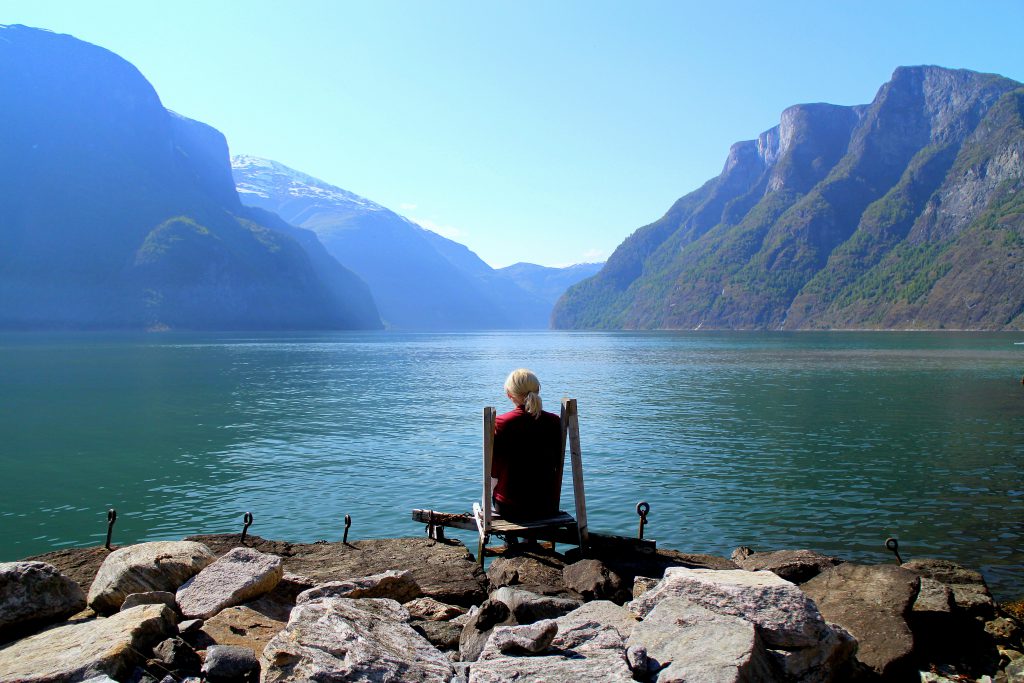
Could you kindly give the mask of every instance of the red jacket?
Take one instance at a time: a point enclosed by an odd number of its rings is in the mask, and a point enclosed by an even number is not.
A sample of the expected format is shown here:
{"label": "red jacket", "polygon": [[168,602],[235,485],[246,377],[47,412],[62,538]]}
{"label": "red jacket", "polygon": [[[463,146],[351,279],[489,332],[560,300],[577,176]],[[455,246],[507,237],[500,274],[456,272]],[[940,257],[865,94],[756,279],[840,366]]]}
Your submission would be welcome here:
{"label": "red jacket", "polygon": [[492,495],[501,507],[503,517],[537,518],[557,513],[559,492],[558,469],[561,457],[561,419],[553,413],[543,412],[535,420],[521,405],[514,410],[496,417],[492,465],[492,476],[498,479]]}

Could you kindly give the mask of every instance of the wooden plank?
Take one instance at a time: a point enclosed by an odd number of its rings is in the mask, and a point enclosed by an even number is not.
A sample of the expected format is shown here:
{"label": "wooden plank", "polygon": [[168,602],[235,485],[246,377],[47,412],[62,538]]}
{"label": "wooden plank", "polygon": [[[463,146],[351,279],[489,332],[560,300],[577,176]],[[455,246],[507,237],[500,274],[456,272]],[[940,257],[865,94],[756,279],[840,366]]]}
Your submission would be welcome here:
{"label": "wooden plank", "polygon": [[490,526],[490,491],[490,467],[495,457],[495,409],[488,405],[483,411],[483,499],[480,504],[483,509],[483,528],[480,535],[485,536]]}
{"label": "wooden plank", "polygon": [[438,526],[450,527],[477,531],[477,525],[472,515],[468,513],[447,513],[423,509],[414,509],[412,512],[412,520],[426,524],[431,523]]}
{"label": "wooden plank", "polygon": [[561,507],[561,493],[564,474],[565,456],[567,436],[566,404],[570,399],[563,397],[561,404],[560,417],[560,446],[559,455],[557,463],[557,474],[555,478],[557,489],[553,497],[556,502],[556,507]]}
{"label": "wooden plank", "polygon": [[569,399],[565,402],[568,423],[567,428],[570,446],[576,516],[580,536],[579,545],[586,547],[588,540],[588,531],[581,448],[576,399]]}

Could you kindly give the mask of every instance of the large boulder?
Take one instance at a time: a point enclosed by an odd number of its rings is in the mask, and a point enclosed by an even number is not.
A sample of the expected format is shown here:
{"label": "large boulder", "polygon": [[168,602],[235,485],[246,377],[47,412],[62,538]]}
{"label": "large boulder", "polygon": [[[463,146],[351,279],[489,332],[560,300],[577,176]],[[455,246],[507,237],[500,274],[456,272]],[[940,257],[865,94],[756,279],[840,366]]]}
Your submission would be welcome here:
{"label": "large boulder", "polygon": [[630,598],[628,589],[624,591],[624,581],[619,575],[610,569],[601,561],[594,559],[583,559],[563,568],[563,583],[570,592],[581,597],[587,601],[602,599],[618,599],[624,601]]}
{"label": "large boulder", "polygon": [[461,607],[444,603],[429,597],[421,597],[403,604],[413,619],[441,622],[449,621],[466,613],[466,609]]}
{"label": "large boulder", "polygon": [[773,661],[765,649],[753,623],[740,617],[715,613],[685,598],[670,597],[660,601],[632,631],[627,643],[629,648],[642,648],[647,656],[649,674],[657,674],[658,683],[697,681],[703,683],[736,683],[750,681],[772,681],[780,678],[773,668]]}
{"label": "large boulder", "polygon": [[244,605],[276,621],[287,622],[291,611],[295,605],[298,595],[316,585],[315,580],[285,571],[281,579],[271,591]]}
{"label": "large boulder", "polygon": [[910,668],[915,639],[906,619],[919,589],[919,578],[915,573],[894,565],[867,566],[847,563],[839,565],[823,572],[803,585],[802,589],[817,605],[823,616],[829,621],[840,625],[855,637],[859,644],[856,659],[878,675],[895,677],[906,674]]}
{"label": "large boulder", "polygon": [[42,562],[22,561],[23,562],[0,563],[0,643],[48,624],[60,621],[81,611],[86,605],[85,595],[77,583],[59,572],[54,566]]}
{"label": "large boulder", "polygon": [[755,552],[748,547],[742,545],[733,552],[731,558],[740,568],[750,571],[766,570],[774,573],[785,580],[798,584],[805,582],[825,570],[843,562],[839,558],[804,549],[796,550],[781,550],[769,552]]}
{"label": "large boulder", "polygon": [[563,579],[563,571],[566,565],[564,558],[559,554],[536,548],[515,548],[504,555],[493,560],[487,572],[487,578],[493,589],[505,586],[514,586],[537,594],[552,595],[564,594],[566,590]]}
{"label": "large boulder", "polygon": [[498,599],[487,599],[476,609],[470,611],[461,631],[459,642],[459,659],[464,662],[477,661],[495,627],[503,625],[513,625],[517,623],[508,605]]}
{"label": "large boulder", "polygon": [[164,605],[143,605],[114,615],[108,618],[55,627],[11,644],[0,650],[0,681],[15,683],[66,681],[77,681],[104,674],[115,680],[124,680],[145,658],[143,654],[156,644],[176,634],[176,615]]}
{"label": "large boulder", "polygon": [[23,561],[36,561],[50,564],[57,568],[59,572],[75,581],[82,588],[83,593],[87,593],[100,567],[109,555],[111,551],[102,546],[83,548],[67,548],[29,557]]}
{"label": "large boulder", "polygon": [[581,606],[581,601],[575,599],[544,595],[534,593],[509,587],[503,587],[491,593],[490,597],[491,601],[499,601],[507,605],[517,624],[523,625],[546,619],[557,618],[574,610]]}
{"label": "large boulder", "polygon": [[261,652],[269,641],[287,626],[285,622],[274,620],[245,606],[235,606],[223,610],[207,621],[194,634],[189,634],[202,648],[214,644],[246,647],[256,652]]}
{"label": "large boulder", "polygon": [[213,645],[207,650],[206,659],[202,667],[202,672],[206,681],[210,683],[236,683],[240,681],[255,681],[260,671],[260,663],[255,652],[248,647],[231,645]]}
{"label": "large boulder", "polygon": [[238,605],[271,591],[282,578],[283,570],[281,558],[241,546],[230,551],[206,567],[177,590],[175,598],[181,613],[185,619],[198,618],[208,619],[227,607]]}
{"label": "large boulder", "polygon": [[422,681],[449,681],[455,673],[448,659],[408,624],[409,613],[392,599],[374,599],[323,598],[296,605],[286,628],[267,644],[261,659],[264,683],[282,683],[286,681],[335,680]]}
{"label": "large boulder", "polygon": [[481,657],[470,669],[469,683],[501,683],[512,680],[537,680],[549,683],[578,683],[585,680],[613,683],[634,681],[625,653],[625,642],[636,622],[635,617],[625,609],[606,601],[595,601],[586,604],[576,610],[556,619],[557,633],[548,650],[539,655],[512,656],[501,651],[497,643],[489,643]]}
{"label": "large boulder", "polygon": [[327,597],[352,598],[390,598],[402,604],[422,596],[422,591],[409,570],[389,570],[380,574],[321,584],[300,593],[296,599],[296,604],[301,604],[307,601]]}
{"label": "large boulder", "polygon": [[341,581],[383,573],[388,570],[408,570],[425,595],[447,602],[467,607],[482,602],[486,597],[486,578],[465,546],[457,541],[439,541],[423,538],[402,538],[358,541],[348,544],[339,543],[299,544],[290,546],[291,555],[284,557],[285,570],[310,578],[319,583]]}
{"label": "large boulder", "polygon": [[829,628],[816,607],[798,587],[770,572],[762,571],[668,568],[660,584],[629,603],[629,608],[640,617],[645,617],[664,599],[670,597],[683,597],[718,614],[739,616],[754,623],[767,647],[789,649],[813,646],[828,634]]}
{"label": "large boulder", "polygon": [[101,566],[88,593],[88,605],[99,614],[109,614],[118,611],[128,594],[158,591],[173,591],[216,559],[213,553],[203,544],[189,541],[158,541],[138,544],[121,548],[110,553]]}
{"label": "large boulder", "polygon": [[981,573],[947,560],[922,558],[911,560],[902,564],[902,568],[910,571],[921,577],[936,581],[946,586],[952,591],[954,604],[957,609],[972,617],[980,617],[987,620],[994,617],[995,605],[986,583]]}

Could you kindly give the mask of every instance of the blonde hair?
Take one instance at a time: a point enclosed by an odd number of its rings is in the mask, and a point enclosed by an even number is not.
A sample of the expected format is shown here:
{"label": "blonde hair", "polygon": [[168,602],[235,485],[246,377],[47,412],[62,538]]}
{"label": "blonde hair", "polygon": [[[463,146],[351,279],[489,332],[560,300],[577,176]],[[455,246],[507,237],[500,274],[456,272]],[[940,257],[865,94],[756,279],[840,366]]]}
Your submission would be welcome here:
{"label": "blonde hair", "polygon": [[511,395],[517,405],[522,405],[528,413],[536,419],[540,415],[543,405],[539,394],[541,387],[539,380],[535,374],[528,369],[522,368],[512,371],[508,376],[504,385],[506,392]]}

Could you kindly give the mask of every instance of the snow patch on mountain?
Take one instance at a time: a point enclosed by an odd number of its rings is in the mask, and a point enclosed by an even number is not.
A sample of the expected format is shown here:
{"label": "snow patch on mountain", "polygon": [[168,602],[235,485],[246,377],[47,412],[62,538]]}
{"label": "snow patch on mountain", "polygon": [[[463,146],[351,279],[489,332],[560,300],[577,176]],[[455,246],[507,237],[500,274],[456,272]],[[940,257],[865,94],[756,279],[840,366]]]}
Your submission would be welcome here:
{"label": "snow patch on mountain", "polygon": [[231,158],[232,169],[245,171],[246,179],[236,183],[237,190],[241,195],[249,194],[267,199],[284,194],[294,197],[357,207],[364,212],[387,211],[386,208],[360,196],[329,184],[316,178],[294,170],[275,161],[247,155],[236,155]]}

